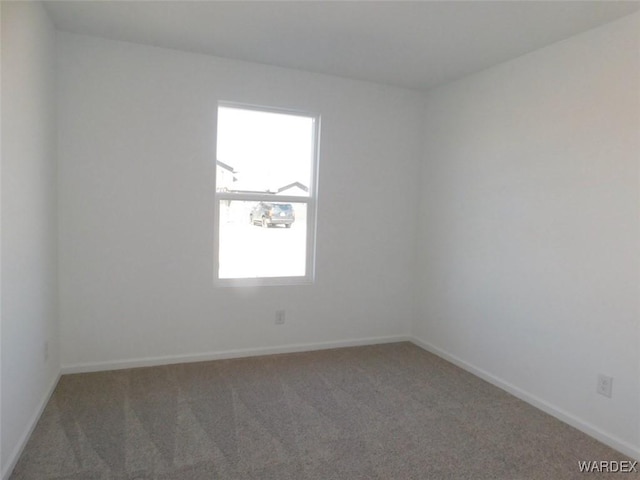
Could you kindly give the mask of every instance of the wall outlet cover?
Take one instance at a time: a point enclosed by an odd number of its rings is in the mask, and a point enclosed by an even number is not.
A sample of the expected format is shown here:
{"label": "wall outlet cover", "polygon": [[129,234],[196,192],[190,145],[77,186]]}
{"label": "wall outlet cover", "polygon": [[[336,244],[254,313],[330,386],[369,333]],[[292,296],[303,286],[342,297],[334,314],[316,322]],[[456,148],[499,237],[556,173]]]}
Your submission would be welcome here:
{"label": "wall outlet cover", "polygon": [[611,398],[612,396],[612,388],[613,378],[599,373],[597,380],[597,385],[596,392],[601,395]]}

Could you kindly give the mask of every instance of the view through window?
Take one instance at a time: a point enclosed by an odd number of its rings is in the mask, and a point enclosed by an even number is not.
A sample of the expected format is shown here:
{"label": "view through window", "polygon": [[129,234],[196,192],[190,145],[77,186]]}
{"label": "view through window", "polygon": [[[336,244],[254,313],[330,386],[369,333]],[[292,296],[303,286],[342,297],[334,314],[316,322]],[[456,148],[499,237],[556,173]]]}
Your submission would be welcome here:
{"label": "view through window", "polygon": [[259,283],[300,283],[312,280],[314,241],[315,191],[314,184],[317,156],[318,121],[315,116],[285,111],[221,104],[218,110],[216,177],[217,238],[217,280],[265,279]]}

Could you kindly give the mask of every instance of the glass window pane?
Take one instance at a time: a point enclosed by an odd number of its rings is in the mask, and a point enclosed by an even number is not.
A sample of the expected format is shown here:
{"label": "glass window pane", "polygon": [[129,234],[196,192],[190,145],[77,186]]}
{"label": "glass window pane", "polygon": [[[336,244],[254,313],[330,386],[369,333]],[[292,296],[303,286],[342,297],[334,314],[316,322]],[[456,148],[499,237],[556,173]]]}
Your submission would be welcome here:
{"label": "glass window pane", "polygon": [[219,279],[274,277],[303,277],[306,273],[307,204],[278,202],[274,197],[274,201],[264,202],[229,200],[220,200],[219,231]]}
{"label": "glass window pane", "polygon": [[309,196],[309,191],[314,153],[314,121],[312,117],[220,106],[218,112],[216,187],[217,192],[246,192],[275,193],[292,196]]}

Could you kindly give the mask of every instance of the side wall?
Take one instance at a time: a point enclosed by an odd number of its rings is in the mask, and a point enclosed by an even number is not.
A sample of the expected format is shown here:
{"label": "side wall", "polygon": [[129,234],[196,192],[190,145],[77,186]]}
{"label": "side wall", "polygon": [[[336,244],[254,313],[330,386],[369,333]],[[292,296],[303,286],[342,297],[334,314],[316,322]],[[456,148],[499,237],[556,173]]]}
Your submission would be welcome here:
{"label": "side wall", "polygon": [[[428,93],[419,244],[421,281],[420,312],[413,331],[425,346],[455,361],[634,456],[640,457],[640,328],[639,281],[640,209],[639,198],[640,106],[640,16],[636,14]],[[598,373],[614,377],[612,399],[595,394]]]}
{"label": "side wall", "polygon": [[57,302],[57,268],[55,96],[55,33],[42,4],[35,2],[6,2],[2,1],[2,166],[1,219],[2,224],[1,271],[2,278],[1,413],[1,463],[3,476],[11,469],[56,381],[59,373]]}
{"label": "side wall", "polygon": [[[75,371],[188,360],[406,338],[413,318],[413,284],[418,178],[422,144],[423,97],[417,93],[367,83],[126,43],[69,34],[58,34],[59,107],[60,275],[63,371]],[[297,109],[319,113],[322,117],[316,269],[317,282],[310,286],[250,288],[217,288],[213,286],[213,211],[216,111],[219,100]],[[286,325],[274,325],[275,310],[286,309]]]}

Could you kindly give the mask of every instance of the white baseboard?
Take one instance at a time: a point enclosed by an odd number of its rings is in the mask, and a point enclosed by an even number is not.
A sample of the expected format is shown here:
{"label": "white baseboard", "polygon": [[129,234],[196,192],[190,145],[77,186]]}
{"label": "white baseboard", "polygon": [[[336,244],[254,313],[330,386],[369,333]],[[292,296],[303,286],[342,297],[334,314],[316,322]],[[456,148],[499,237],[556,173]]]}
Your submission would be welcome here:
{"label": "white baseboard", "polygon": [[60,379],[61,373],[58,373],[45,393],[38,406],[38,407],[30,419],[25,430],[20,438],[18,443],[9,457],[8,463],[3,469],[1,476],[2,480],[8,480],[16,465],[28,441],[36,426]]}
{"label": "white baseboard", "polygon": [[411,337],[410,341],[421,348],[446,360],[522,400],[560,420],[622,453],[640,462],[640,452],[639,448],[608,433],[548,402],[503,380],[496,376],[438,348],[431,344],[416,337]]}
{"label": "white baseboard", "polygon": [[249,357],[265,355],[301,352],[338,348],[410,341],[410,337],[406,335],[396,335],[383,337],[370,337],[357,339],[325,342],[297,344],[268,347],[228,350],[195,354],[186,354],[99,362],[94,362],[66,365],[62,365],[62,374],[82,373],[164,365]]}

